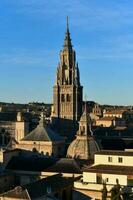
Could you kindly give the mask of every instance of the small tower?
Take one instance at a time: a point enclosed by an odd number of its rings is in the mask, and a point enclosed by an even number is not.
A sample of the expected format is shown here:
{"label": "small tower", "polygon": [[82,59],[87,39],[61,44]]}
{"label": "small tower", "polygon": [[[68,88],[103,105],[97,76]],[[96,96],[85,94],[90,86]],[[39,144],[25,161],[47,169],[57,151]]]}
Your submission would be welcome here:
{"label": "small tower", "polygon": [[39,123],[40,127],[44,127],[45,123],[44,111],[43,113],[42,111]]}
{"label": "small tower", "polygon": [[22,114],[23,113],[19,112],[17,114],[17,122],[19,122],[23,121],[22,118]]}
{"label": "small tower", "polygon": [[91,119],[89,113],[87,111],[87,106],[85,103],[85,109],[81,117],[79,124],[79,131],[77,132],[76,139],[69,145],[67,153],[67,157],[71,158],[75,158],[81,160],[93,161],[95,153],[100,150],[98,145],[94,138],[93,139],[93,134],[91,128]]}
{"label": "small tower", "polygon": [[15,139],[18,143],[29,131],[29,122],[24,120],[23,117],[22,113],[20,112],[18,112],[16,117],[16,121],[15,126],[16,124],[15,129]]}
{"label": "small tower", "polygon": [[93,134],[92,130],[91,129],[91,119],[89,113],[87,111],[87,104],[85,101],[85,108],[80,120],[79,125],[79,130],[78,134],[80,135],[87,136],[92,136]]}

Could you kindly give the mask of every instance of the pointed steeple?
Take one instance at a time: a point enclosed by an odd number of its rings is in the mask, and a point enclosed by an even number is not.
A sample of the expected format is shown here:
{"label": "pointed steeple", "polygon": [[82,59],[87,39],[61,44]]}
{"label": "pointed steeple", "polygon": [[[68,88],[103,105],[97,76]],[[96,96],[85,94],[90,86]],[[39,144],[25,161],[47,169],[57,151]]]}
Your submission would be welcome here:
{"label": "pointed steeple", "polygon": [[67,30],[69,33],[69,20],[67,15]]}
{"label": "pointed steeple", "polygon": [[39,125],[37,126],[41,127],[44,127],[45,123],[44,114],[42,111],[40,121],[39,120]]}
{"label": "pointed steeple", "polygon": [[80,122],[80,131],[81,129],[80,134],[83,135],[81,134],[88,136],[92,136],[93,134],[91,128],[91,119],[89,114],[87,110],[87,101],[85,101],[85,105],[83,114],[82,115],[79,124]]}
{"label": "pointed steeple", "polygon": [[64,42],[64,47],[63,45],[64,49],[65,50],[72,50],[71,38],[70,37],[69,26],[68,15],[67,17],[66,30],[66,32]]}

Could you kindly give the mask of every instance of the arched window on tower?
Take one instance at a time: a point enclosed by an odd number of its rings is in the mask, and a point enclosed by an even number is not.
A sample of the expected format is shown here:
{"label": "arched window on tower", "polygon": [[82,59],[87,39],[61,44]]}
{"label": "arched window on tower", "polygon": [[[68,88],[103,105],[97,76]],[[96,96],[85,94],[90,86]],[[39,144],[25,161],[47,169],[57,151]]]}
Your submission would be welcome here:
{"label": "arched window on tower", "polygon": [[63,94],[61,94],[61,102],[65,102],[65,95]]}
{"label": "arched window on tower", "polygon": [[71,95],[69,94],[67,94],[67,98],[66,96],[67,102],[71,102]]}
{"label": "arched window on tower", "polygon": [[81,135],[84,135],[85,133],[85,126],[81,126],[80,129]]}

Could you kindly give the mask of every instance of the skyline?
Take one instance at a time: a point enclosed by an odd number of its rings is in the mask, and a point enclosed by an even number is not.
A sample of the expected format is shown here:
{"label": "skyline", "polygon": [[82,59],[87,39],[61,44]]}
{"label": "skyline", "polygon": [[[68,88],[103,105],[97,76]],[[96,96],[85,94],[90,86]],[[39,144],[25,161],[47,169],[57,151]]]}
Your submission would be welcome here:
{"label": "skyline", "polygon": [[59,53],[62,48],[66,29],[66,16],[69,15],[69,26],[71,35],[72,43],[77,54],[77,60],[79,64],[79,68],[81,73],[81,83],[84,87],[84,96],[87,95],[89,100],[93,100],[101,104],[132,105],[133,95],[131,91],[131,86],[133,86],[133,81],[132,77],[133,71],[133,23],[132,2],[126,3],[128,1],[110,2],[106,2],[105,0],[92,2],[85,0],[74,0],[72,4],[69,0],[66,2],[59,2],[55,0],[51,2],[40,0],[36,1],[32,0],[27,1],[23,0],[18,2],[15,0],[10,1],[8,0],[2,0],[0,7],[1,12],[0,21],[0,25],[2,28],[0,32],[0,43],[1,47],[0,52],[0,67],[1,71],[0,88],[1,96],[0,101],[10,102],[25,103],[36,101],[50,103],[52,102],[52,88],[54,84],[57,66],[59,61]]}

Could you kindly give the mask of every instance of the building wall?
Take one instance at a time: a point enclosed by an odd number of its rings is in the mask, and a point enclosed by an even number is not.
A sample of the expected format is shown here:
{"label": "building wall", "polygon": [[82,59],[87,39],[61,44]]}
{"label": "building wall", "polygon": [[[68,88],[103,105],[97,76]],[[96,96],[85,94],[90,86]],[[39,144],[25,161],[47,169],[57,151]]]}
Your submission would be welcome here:
{"label": "building wall", "polygon": [[42,151],[44,154],[45,155],[54,155],[55,157],[62,156],[64,153],[64,142],[56,142],[52,143],[54,142],[33,141],[20,141],[19,144],[16,145],[16,148],[24,149],[34,151],[32,150],[36,150],[41,153]]}
{"label": "building wall", "polygon": [[[104,165],[110,165],[125,166],[133,166],[133,157],[129,156],[125,156],[111,155],[95,155],[95,165],[98,165],[104,163]],[[120,158],[122,158],[123,162],[121,163],[122,162],[118,162],[119,157]],[[109,157],[111,158],[112,162],[109,162]]]}
{"label": "building wall", "polygon": [[113,124],[112,120],[102,120],[98,119],[96,122],[96,126],[98,126],[109,127],[113,125]]}
{"label": "building wall", "polygon": [[15,147],[22,149],[31,150],[29,151],[36,150],[39,152],[43,152],[44,154],[51,155],[52,153],[52,143],[50,142],[32,141],[20,141],[18,145]]}
{"label": "building wall", "polygon": [[5,129],[8,133],[9,131],[9,134],[14,136],[15,134],[15,122],[7,121],[0,121],[0,128],[3,129]]}
{"label": "building wall", "polygon": [[1,148],[0,153],[0,163],[3,163],[3,150]]}
{"label": "building wall", "polygon": [[122,175],[110,174],[102,174],[102,180],[104,180],[108,183],[106,184],[115,185],[117,180],[118,180],[119,184],[122,186],[127,186],[127,176],[126,175]]}
{"label": "building wall", "polygon": [[123,113],[103,113],[103,117],[112,117],[123,118]]}
{"label": "building wall", "polygon": [[110,127],[111,126],[125,126],[126,125],[125,120],[121,119],[112,119],[112,116],[111,118],[107,120],[103,118],[96,120],[96,126]]}
{"label": "building wall", "polygon": [[[101,177],[101,185],[103,180],[104,181],[108,184],[113,185],[117,184],[116,183],[117,178],[119,180],[119,184],[123,186],[127,186],[127,177],[126,175],[122,175],[108,174],[102,174]],[[98,178],[97,180],[98,175],[97,173],[83,172],[83,183],[97,183],[98,185]]]}
{"label": "building wall", "polygon": [[84,172],[83,173],[83,182],[86,183],[90,183],[88,182],[92,183],[96,183],[97,181],[97,177],[96,173]]}

